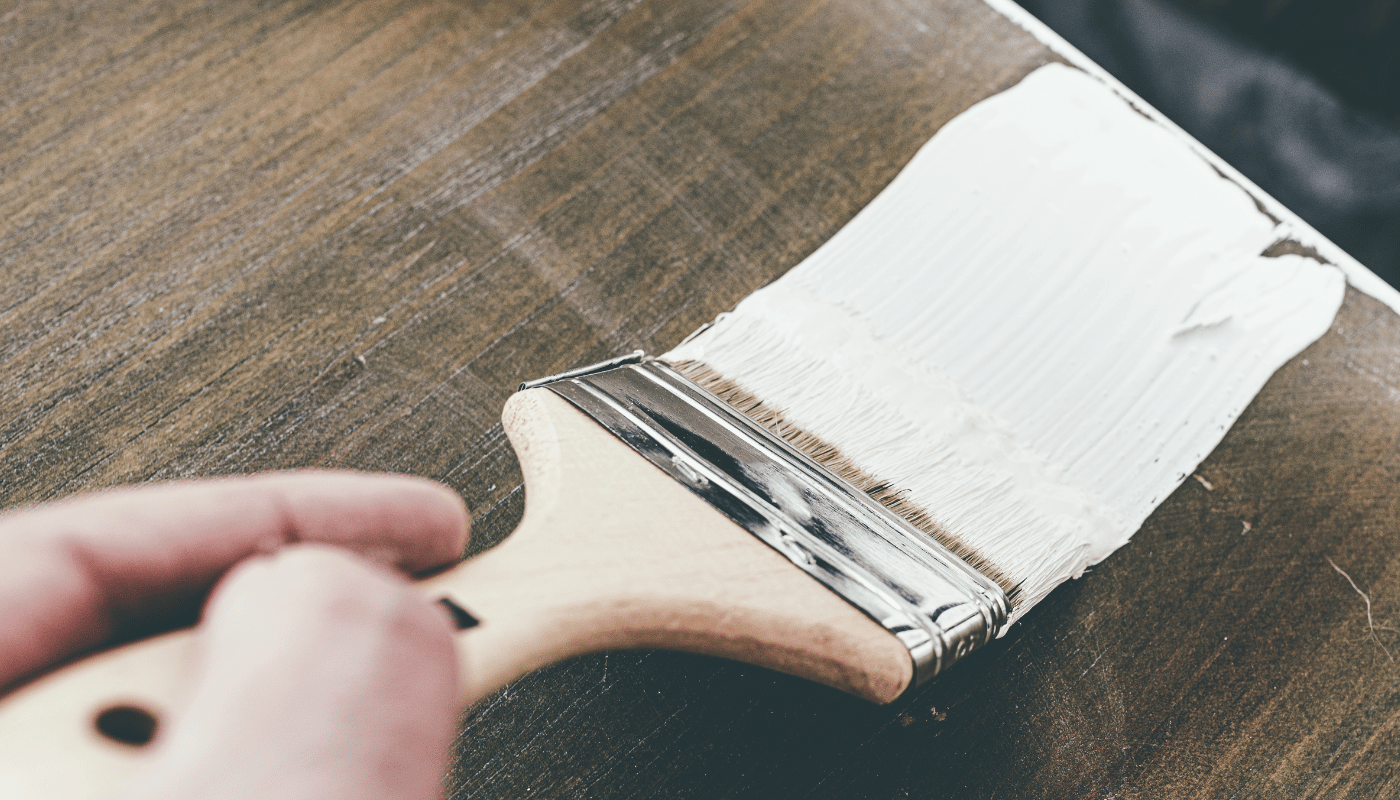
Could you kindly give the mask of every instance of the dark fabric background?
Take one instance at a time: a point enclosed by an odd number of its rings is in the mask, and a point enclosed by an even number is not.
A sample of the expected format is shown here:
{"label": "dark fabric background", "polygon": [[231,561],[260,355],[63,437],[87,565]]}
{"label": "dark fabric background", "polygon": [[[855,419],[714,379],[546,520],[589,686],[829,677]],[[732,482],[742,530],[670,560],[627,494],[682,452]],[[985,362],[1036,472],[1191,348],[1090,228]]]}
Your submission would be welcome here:
{"label": "dark fabric background", "polygon": [[1400,285],[1400,0],[1023,0],[1024,6],[1233,165],[1393,285]]}
{"label": "dark fabric background", "polygon": [[1389,116],[1393,120],[1400,123],[1400,0],[1176,0],[1180,4],[1218,21],[1235,35],[1266,48],[1287,54],[1288,58],[1318,76],[1349,103]]}

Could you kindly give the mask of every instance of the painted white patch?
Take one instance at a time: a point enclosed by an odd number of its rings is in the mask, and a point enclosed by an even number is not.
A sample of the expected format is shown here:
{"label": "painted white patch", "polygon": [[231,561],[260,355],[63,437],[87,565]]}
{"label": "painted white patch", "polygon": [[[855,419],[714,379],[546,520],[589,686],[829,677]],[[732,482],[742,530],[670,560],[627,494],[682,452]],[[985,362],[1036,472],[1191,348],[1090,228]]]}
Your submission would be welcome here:
{"label": "painted white patch", "polygon": [[30,781],[21,776],[13,775],[0,775],[0,796],[9,800],[43,800],[42,796]]}
{"label": "painted white patch", "polygon": [[1386,304],[1400,314],[1400,293],[1262,189],[1179,127],[1059,35],[1012,0],[983,0],[986,4],[1026,31],[1070,63],[1100,80],[1129,103],[1177,137],[1226,177],[1251,194],[1267,212],[1280,222],[1276,229],[1276,239],[1291,239],[1313,248],[1324,258],[1341,269],[1352,286]]}
{"label": "painted white patch", "polygon": [[1276,369],[1326,331],[1341,302],[1345,279],[1337,269],[1301,257],[1263,258],[1259,254],[1277,238],[1274,224],[1236,184],[1223,179],[1177,136],[1138,114],[1099,80],[1063,65],[1049,65],[949,122],[874,201],[809,259],[664,358],[703,362],[842,451],[868,473],[892,481],[957,537],[977,547],[1024,588],[1017,617],[1056,586],[1120,547],[1160,502],[1195,469]]}

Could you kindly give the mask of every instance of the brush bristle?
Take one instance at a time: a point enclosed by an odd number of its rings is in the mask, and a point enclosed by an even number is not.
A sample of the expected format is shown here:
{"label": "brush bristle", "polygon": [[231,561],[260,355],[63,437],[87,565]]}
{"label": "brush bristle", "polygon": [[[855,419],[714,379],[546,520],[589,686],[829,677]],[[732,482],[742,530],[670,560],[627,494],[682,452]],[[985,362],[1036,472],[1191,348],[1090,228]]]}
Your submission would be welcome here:
{"label": "brush bristle", "polygon": [[[961,389],[947,377],[894,348],[874,342],[860,323],[837,307],[806,295],[794,300],[790,283],[787,293],[760,292],[698,336],[663,357],[681,372],[875,499],[1003,587],[1011,600],[1013,621],[1058,584],[1074,576],[1118,544],[1124,527],[1120,517],[1088,493],[1057,480],[1055,468],[1016,441],[1006,425],[968,401]],[[814,336],[806,322],[820,317],[824,335]]]}
{"label": "brush bristle", "polygon": [[1017,608],[1022,588],[973,545],[950,532],[937,522],[933,514],[910,497],[909,492],[867,472],[835,445],[793,423],[780,411],[766,404],[739,385],[699,361],[687,360],[671,364],[677,371],[779,437],[840,478],[858,489],[934,540],[985,576],[997,583],[1006,594],[1011,607]]}

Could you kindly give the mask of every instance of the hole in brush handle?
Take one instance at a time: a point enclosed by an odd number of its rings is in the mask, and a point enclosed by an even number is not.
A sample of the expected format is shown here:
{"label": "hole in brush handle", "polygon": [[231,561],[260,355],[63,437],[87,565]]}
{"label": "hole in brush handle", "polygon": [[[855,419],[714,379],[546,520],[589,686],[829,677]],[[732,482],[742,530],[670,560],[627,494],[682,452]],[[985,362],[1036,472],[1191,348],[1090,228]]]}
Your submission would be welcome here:
{"label": "hole in brush handle", "polygon": [[108,740],[121,744],[136,747],[142,747],[148,744],[154,739],[158,726],[158,718],[148,710],[132,705],[125,704],[108,707],[94,718],[93,723],[98,733]]}
{"label": "hole in brush handle", "polygon": [[466,610],[446,596],[442,596],[436,601],[448,611],[453,621],[456,630],[461,631],[475,627],[480,624],[479,620]]}

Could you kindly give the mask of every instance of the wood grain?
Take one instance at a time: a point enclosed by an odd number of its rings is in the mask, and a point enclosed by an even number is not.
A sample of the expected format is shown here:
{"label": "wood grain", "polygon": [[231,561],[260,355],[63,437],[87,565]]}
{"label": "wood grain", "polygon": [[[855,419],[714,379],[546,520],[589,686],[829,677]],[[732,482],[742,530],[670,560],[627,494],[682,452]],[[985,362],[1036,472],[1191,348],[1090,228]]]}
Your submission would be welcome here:
{"label": "wood grain", "polygon": [[[950,117],[1055,57],[975,0],[896,2],[585,0],[546,2],[286,2],[146,0],[120,4],[57,0],[0,8],[0,498],[8,505],[146,479],[316,465],[398,470],[447,480],[477,511],[477,549],[496,543],[521,517],[520,473],[497,419],[517,381],[640,347],[658,352],[796,263],[851,218]],[[1400,790],[1400,670],[1379,645],[1400,655],[1394,630],[1367,631],[1364,601],[1327,562],[1329,557],[1368,592],[1377,626],[1400,628],[1399,520],[1400,320],[1374,300],[1352,293],[1330,334],[1277,374],[1203,468],[1165,503],[1129,545],[1082,580],[1063,587],[991,650],[889,709],[748,666],[656,650],[581,657],[517,682],[466,716],[451,797],[490,797],[1377,797]]]}

